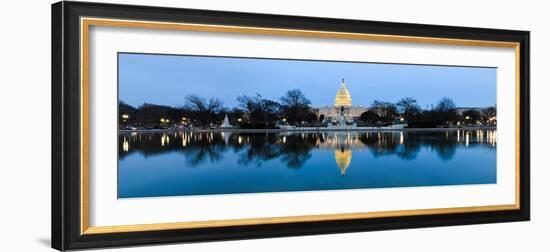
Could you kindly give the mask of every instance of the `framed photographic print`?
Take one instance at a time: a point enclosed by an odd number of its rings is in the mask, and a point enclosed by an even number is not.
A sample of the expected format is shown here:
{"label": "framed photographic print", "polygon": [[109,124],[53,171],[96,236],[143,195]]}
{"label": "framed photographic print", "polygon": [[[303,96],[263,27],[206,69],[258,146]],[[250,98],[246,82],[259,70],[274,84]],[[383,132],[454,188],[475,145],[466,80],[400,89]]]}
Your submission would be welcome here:
{"label": "framed photographic print", "polygon": [[243,13],[64,1],[52,5],[52,248],[62,250],[177,242],[189,242],[488,223],[529,220],[529,32],[506,30]]}

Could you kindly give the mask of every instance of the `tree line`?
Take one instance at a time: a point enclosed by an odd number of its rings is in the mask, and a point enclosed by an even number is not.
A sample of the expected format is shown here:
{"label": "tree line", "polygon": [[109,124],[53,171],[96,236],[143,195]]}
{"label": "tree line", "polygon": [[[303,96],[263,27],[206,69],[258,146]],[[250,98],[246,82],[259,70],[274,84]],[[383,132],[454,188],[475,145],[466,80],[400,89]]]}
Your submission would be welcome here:
{"label": "tree line", "polygon": [[259,94],[253,96],[245,95],[237,97],[238,106],[230,109],[224,106],[223,102],[217,98],[207,98],[192,94],[185,96],[185,105],[175,107],[151,104],[146,103],[136,108],[120,100],[119,105],[120,126],[132,125],[149,128],[158,128],[167,127],[176,124],[191,125],[199,127],[207,127],[219,125],[227,114],[231,124],[238,125],[242,128],[272,128],[276,127],[276,122],[283,121],[291,125],[298,125],[308,123],[317,123],[318,119],[311,106],[310,100],[298,89],[294,89],[286,92],[278,101],[267,99]]}
{"label": "tree line", "polygon": [[[134,107],[122,101],[119,102],[119,124],[121,128],[132,127],[151,129],[156,128],[167,128],[176,125],[199,127],[205,128],[219,126],[227,114],[231,124],[244,128],[275,128],[277,123],[299,126],[326,126],[323,115],[318,116],[311,104],[310,100],[298,89],[288,90],[279,100],[268,99],[259,94],[251,96],[245,95],[237,97],[238,106],[231,108],[225,107],[222,101],[217,98],[207,98],[194,94],[187,95],[183,106],[166,106],[146,103],[138,107]],[[496,111],[493,106],[481,111],[471,109],[459,113],[453,100],[447,97],[440,99],[436,106],[429,109],[421,109],[415,98],[405,97],[394,103],[375,100],[366,112],[362,113],[357,120],[358,126],[382,126],[397,123],[406,123],[411,127],[417,127],[421,128],[460,125],[496,125]]]}
{"label": "tree line", "polygon": [[405,97],[394,103],[379,101],[375,100],[367,112],[362,113],[359,120],[370,125],[385,125],[395,123],[407,123],[409,127],[422,128],[431,128],[443,126],[458,126],[462,125],[471,126],[475,125],[492,126],[496,125],[496,107],[488,107],[482,110],[470,109],[463,111],[460,114],[457,107],[452,98],[446,97],[441,98],[435,106],[430,109],[421,109],[416,99],[409,97]]}

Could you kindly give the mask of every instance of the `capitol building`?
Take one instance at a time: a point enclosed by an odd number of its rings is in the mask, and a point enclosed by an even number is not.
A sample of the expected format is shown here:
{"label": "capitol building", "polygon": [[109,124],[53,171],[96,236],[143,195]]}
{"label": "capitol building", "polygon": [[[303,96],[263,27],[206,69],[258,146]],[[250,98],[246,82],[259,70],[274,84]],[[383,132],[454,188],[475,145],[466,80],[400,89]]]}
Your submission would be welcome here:
{"label": "capitol building", "polygon": [[323,118],[323,123],[338,123],[339,119],[343,117],[346,123],[352,123],[356,122],[360,115],[365,112],[368,111],[368,107],[358,106],[352,106],[352,98],[350,93],[345,83],[343,78],[340,87],[336,93],[334,106],[327,106],[314,109],[318,117],[319,118]]}

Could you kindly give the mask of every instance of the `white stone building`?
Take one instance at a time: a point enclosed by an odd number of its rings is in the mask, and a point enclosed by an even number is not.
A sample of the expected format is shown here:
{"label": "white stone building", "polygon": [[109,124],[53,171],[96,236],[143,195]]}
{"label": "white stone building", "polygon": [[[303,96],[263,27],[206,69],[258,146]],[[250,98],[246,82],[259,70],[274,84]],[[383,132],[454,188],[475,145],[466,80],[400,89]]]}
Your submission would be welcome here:
{"label": "white stone building", "polygon": [[340,87],[336,93],[334,106],[329,106],[321,107],[314,110],[319,118],[324,117],[323,122],[337,123],[339,116],[342,112],[346,122],[351,123],[356,122],[360,115],[364,112],[368,111],[368,107],[358,106],[352,106],[352,100],[351,95],[347,88],[343,79]]}

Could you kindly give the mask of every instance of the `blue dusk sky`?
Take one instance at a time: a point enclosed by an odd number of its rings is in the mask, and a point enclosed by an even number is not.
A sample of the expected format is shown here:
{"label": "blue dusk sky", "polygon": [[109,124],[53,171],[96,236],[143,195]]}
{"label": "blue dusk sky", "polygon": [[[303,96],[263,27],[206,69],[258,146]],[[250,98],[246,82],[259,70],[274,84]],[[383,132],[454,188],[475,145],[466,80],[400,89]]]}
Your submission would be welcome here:
{"label": "blue dusk sky", "polygon": [[369,106],[375,100],[396,102],[403,97],[411,97],[416,99],[422,108],[435,104],[444,96],[450,97],[458,107],[472,107],[491,106],[496,104],[496,68],[390,64],[289,60],[188,56],[119,53],[119,99],[133,106],[137,107],[144,103],[174,106],[185,105],[185,95],[194,94],[208,98],[213,97],[221,99],[227,108],[238,106],[237,97],[244,94],[251,95],[260,94],[265,98],[277,100],[288,90],[300,89],[312,103],[313,107],[333,105],[336,92],[340,88],[341,78],[345,79],[346,85],[351,94],[353,105]]}

